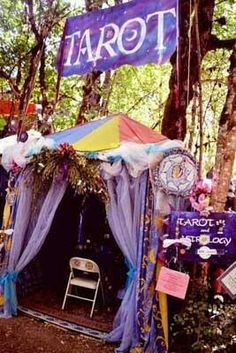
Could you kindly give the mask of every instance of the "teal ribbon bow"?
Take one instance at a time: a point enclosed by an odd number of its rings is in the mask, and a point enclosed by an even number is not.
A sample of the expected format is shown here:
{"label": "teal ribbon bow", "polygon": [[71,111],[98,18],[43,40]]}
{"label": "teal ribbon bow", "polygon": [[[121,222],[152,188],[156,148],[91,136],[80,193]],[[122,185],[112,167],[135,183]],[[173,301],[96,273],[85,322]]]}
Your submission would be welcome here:
{"label": "teal ribbon bow", "polygon": [[125,288],[127,291],[127,289],[133,281],[135,279],[137,271],[137,270],[126,258],[125,263],[126,264],[128,268],[127,277]]}
{"label": "teal ribbon bow", "polygon": [[18,273],[13,271],[14,272],[8,272],[6,273],[2,276],[0,276],[0,284],[3,288],[4,298],[5,305],[7,303],[9,311],[10,311],[9,314],[16,315],[17,313],[17,302],[16,295],[15,284],[17,277]]}

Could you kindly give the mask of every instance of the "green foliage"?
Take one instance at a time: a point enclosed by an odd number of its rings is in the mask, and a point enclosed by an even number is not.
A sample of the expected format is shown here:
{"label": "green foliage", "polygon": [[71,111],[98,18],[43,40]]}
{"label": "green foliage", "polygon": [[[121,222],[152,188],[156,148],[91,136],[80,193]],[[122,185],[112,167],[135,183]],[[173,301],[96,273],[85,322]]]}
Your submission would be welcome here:
{"label": "green foliage", "polygon": [[[123,112],[151,127],[160,130],[165,104],[169,91],[168,85],[171,67],[169,64],[161,66],[151,64],[141,67],[122,66],[112,73],[111,91],[101,88],[100,93],[103,98],[108,100],[108,113]],[[0,4],[0,31],[1,35],[0,48],[0,66],[15,79],[20,68],[20,88],[22,88],[29,64],[29,54],[36,41],[26,17],[24,1],[18,0],[2,0]],[[209,169],[214,163],[215,150],[219,119],[224,103],[227,90],[227,85],[229,50],[216,50],[208,53],[204,59],[202,65],[204,126],[205,170]],[[53,125],[57,131],[74,125],[82,100],[85,77],[81,76],[72,76],[61,80],[60,98],[53,117]],[[66,16],[73,15],[78,15],[85,11],[84,1],[76,0],[72,1],[66,0],[57,0],[60,8],[66,5],[70,5],[70,7],[54,28],[46,42],[46,92],[48,100],[53,102],[55,95],[57,72],[55,68],[55,60]],[[236,38],[235,16],[236,10],[236,4],[234,0],[216,1],[213,28],[213,32],[221,39]],[[49,9],[46,1],[34,0],[34,6],[37,26],[41,23],[45,14]],[[198,156],[199,148],[199,125],[197,120],[196,125],[192,132],[193,141],[192,148],[192,153]],[[31,101],[40,104],[42,99],[40,91],[39,79],[37,77]],[[0,93],[11,93],[11,89],[4,79],[0,79]],[[190,133],[192,126],[192,105],[190,104],[187,115],[188,119],[188,130]],[[109,0],[105,6],[114,5],[117,1]],[[101,0],[93,1],[95,7],[105,1]],[[191,134],[187,133],[186,144],[187,146]],[[86,117],[91,118],[90,111]]]}
{"label": "green foliage", "polygon": [[0,130],[3,130],[4,126],[5,128],[6,122],[4,118],[0,116]]}
{"label": "green foliage", "polygon": [[184,309],[173,317],[171,321],[171,328],[172,346],[173,346],[169,353],[183,353],[183,347],[186,352],[199,353],[229,353],[233,352],[236,346],[236,338],[235,334],[236,324],[236,307],[231,303],[223,303],[218,299],[210,299],[208,286],[202,286],[198,284],[193,287],[188,299],[185,303]]}
{"label": "green foliage", "polygon": [[[218,1],[216,4],[214,15],[215,20],[214,22],[213,33],[215,33],[219,39],[226,39],[235,38],[236,36],[235,16],[236,10],[236,4],[235,0],[229,0],[225,1]],[[217,22],[217,19],[221,19],[224,18],[226,23],[222,25],[221,23]]]}
{"label": "green foliage", "polygon": [[[225,101],[228,85],[228,72],[230,51],[225,49],[220,49],[218,50],[208,52],[202,63],[201,73],[203,97],[204,134],[204,168],[206,172],[208,170],[214,165],[216,148],[216,142],[219,124],[219,120]],[[216,2],[213,26],[213,33],[220,39],[227,39],[236,38],[236,19],[235,15],[236,11],[236,1],[225,0]],[[193,141],[192,152],[197,158],[199,151],[199,124],[197,120],[193,133]],[[190,137],[189,132],[191,131],[192,119],[192,102],[189,106],[187,113],[188,125],[188,133],[186,137],[186,144],[187,146]],[[220,19],[224,17],[227,24],[223,25],[217,22],[217,19]]]}
{"label": "green foliage", "polygon": [[159,66],[153,64],[149,64],[141,67],[124,66],[117,70],[113,82],[113,87],[109,103],[109,111],[114,112],[123,112],[142,122],[150,127],[154,125],[158,126],[160,130],[160,125],[162,117],[164,104],[167,98],[168,92],[168,78],[170,74],[170,64]]}
{"label": "green foliage", "polygon": [[41,153],[32,157],[31,164],[31,169],[34,177],[33,180],[33,203],[37,200],[42,188],[46,184],[50,184],[54,178],[59,181],[66,180],[72,187],[76,193],[84,195],[91,192],[98,195],[102,200],[107,201],[107,193],[104,182],[101,177],[99,168],[100,164],[98,160],[89,159],[82,155],[78,155],[71,145],[64,143],[66,144],[61,144],[57,150],[53,150],[43,149]]}
{"label": "green foliage", "polygon": [[9,73],[13,72],[16,64],[20,58],[24,59],[30,49],[30,45],[32,44],[32,36],[25,21],[24,9],[21,1],[2,0],[0,4],[0,20],[1,18],[0,27],[1,38],[0,47],[0,66],[4,66],[5,70]]}
{"label": "green foliage", "polygon": [[[30,63],[30,55],[36,43],[35,36],[32,31],[30,24],[26,19],[25,5],[24,1],[18,0],[14,1],[4,0],[0,4],[0,31],[1,35],[0,48],[0,65],[6,73],[10,75],[14,82],[18,80],[19,89],[22,89],[27,76]],[[58,105],[55,116],[54,125],[56,129],[63,129],[72,126],[75,122],[76,115],[81,99],[81,88],[83,83],[83,79],[75,76],[67,79],[62,79],[60,94],[61,98]],[[73,15],[74,11],[72,7],[71,10],[66,10],[62,14],[59,22],[54,26],[52,31],[46,41],[45,85],[47,98],[49,102],[53,102],[55,97],[56,83],[58,74],[55,67],[55,60],[65,21],[66,15]],[[36,26],[39,30],[50,12],[49,1],[41,1],[37,0],[33,2],[34,4],[34,10]],[[0,78],[0,90],[4,99],[12,99],[13,97],[11,90],[6,80]],[[31,101],[40,104],[42,99],[39,78],[37,75]],[[68,6],[68,1],[67,0],[53,1],[58,3],[58,12]],[[77,9],[76,13],[79,14],[82,9]]]}

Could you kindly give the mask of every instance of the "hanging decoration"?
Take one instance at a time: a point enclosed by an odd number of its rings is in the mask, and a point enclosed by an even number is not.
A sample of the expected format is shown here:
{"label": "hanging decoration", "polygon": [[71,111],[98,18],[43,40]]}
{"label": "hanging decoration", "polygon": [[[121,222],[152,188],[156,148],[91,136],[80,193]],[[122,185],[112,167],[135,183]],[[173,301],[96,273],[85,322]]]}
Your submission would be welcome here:
{"label": "hanging decoration", "polygon": [[212,190],[212,180],[208,179],[203,179],[199,181],[198,181],[191,193],[190,198],[191,205],[195,210],[200,212],[203,213],[207,213],[213,209],[210,205],[210,198]]}
{"label": "hanging decoration", "polygon": [[19,136],[19,141],[22,142],[26,142],[28,138],[28,133],[26,131],[22,131]]}
{"label": "hanging decoration", "polygon": [[180,149],[172,149],[171,151],[167,152],[157,168],[153,169],[152,172],[154,185],[158,187],[158,188],[168,194],[185,197],[189,196],[196,182],[197,178],[197,167],[196,162],[192,156],[187,151]]}
{"label": "hanging decoration", "polygon": [[[6,229],[4,230],[0,230],[0,273],[4,270],[7,263],[8,256],[10,252],[12,241],[13,229]],[[1,299],[0,301],[0,306],[1,304]]]}
{"label": "hanging decoration", "polygon": [[54,179],[61,181],[66,179],[75,191],[76,193],[83,194],[92,192],[98,195],[103,199],[107,199],[106,189],[99,172],[99,161],[95,160],[89,159],[81,155],[78,155],[72,146],[66,143],[60,145],[58,149],[56,150],[43,149],[40,154],[34,156],[31,162],[34,178],[34,189],[36,192],[40,190],[41,186],[44,182],[48,184]]}
{"label": "hanging decoration", "polygon": [[8,182],[8,186],[6,190],[7,194],[6,195],[6,201],[9,205],[9,206],[13,207],[16,201],[17,197],[17,188],[15,186],[16,181],[16,177],[21,170],[22,169],[16,169],[16,172],[14,173],[12,172],[10,177],[9,178]]}

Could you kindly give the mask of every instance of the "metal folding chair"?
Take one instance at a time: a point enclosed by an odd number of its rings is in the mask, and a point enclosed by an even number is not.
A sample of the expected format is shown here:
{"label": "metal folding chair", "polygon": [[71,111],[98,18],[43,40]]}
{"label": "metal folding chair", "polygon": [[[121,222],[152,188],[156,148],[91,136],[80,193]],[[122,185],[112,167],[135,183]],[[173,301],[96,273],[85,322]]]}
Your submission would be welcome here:
{"label": "metal folding chair", "polygon": [[[91,307],[90,317],[92,317],[96,301],[99,288],[101,288],[102,297],[104,303],[104,294],[99,266],[93,261],[89,259],[78,257],[74,257],[70,259],[69,265],[70,263],[70,269],[71,269],[66,289],[62,306],[62,310],[64,310],[65,304],[68,297],[72,297],[92,302],[92,309]],[[72,294],[72,286],[86,288],[94,291],[94,295],[93,298]],[[91,274],[93,274],[93,278],[89,278]],[[77,273],[74,272],[79,272]]]}

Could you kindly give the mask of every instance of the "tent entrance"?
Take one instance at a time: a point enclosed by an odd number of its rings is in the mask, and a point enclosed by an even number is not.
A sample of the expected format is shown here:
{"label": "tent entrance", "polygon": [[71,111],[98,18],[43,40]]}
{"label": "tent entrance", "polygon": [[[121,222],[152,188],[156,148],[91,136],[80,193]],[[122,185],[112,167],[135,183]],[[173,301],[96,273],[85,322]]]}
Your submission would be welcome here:
{"label": "tent entrance", "polygon": [[[123,256],[120,251],[112,235],[106,219],[105,205],[94,195],[90,195],[85,198],[74,194],[73,190],[68,188],[58,208],[56,213],[48,235],[38,255],[25,269],[19,276],[17,292],[19,300],[19,305],[54,317],[60,319],[80,325],[107,332],[111,330],[113,321],[116,311],[120,304],[119,295],[124,287],[126,278],[126,269]],[[98,296],[93,317],[89,317],[91,307],[91,303],[68,297],[64,311],[61,308],[69,273],[69,259],[74,256],[89,258],[96,262],[100,267],[105,295],[105,305],[103,305],[101,295]]]}

